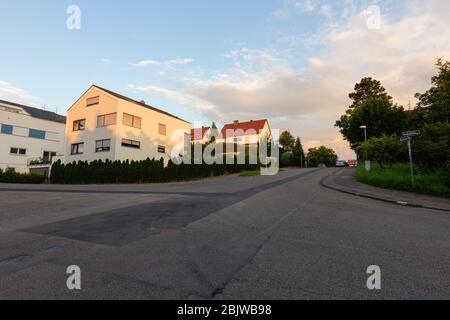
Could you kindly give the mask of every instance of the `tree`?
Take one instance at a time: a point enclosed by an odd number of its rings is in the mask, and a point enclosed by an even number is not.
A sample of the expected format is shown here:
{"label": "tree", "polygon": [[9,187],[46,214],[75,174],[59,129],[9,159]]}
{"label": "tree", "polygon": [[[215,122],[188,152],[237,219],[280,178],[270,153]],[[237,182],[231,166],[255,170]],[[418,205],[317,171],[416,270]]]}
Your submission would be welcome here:
{"label": "tree", "polygon": [[450,162],[450,123],[439,123],[435,124],[426,124],[422,129],[421,135],[413,141],[413,156],[415,160],[419,165],[430,169],[445,168]]}
{"label": "tree", "polygon": [[357,107],[367,100],[375,98],[376,99],[385,99],[391,101],[392,97],[388,95],[385,88],[381,84],[381,82],[370,77],[366,77],[361,79],[361,81],[355,85],[354,89],[355,91],[349,94],[349,98],[353,101],[352,105],[348,108],[352,109]]}
{"label": "tree", "polygon": [[301,138],[297,137],[295,144],[293,148],[293,156],[291,160],[291,164],[295,166],[303,167],[303,162],[305,158],[304,150],[300,139]]}
{"label": "tree", "polygon": [[279,144],[281,145],[283,152],[292,151],[294,147],[295,143],[295,139],[293,135],[291,134],[289,130],[282,132],[279,139]]}
{"label": "tree", "polygon": [[427,123],[450,122],[450,61],[443,61],[442,59],[438,59],[436,65],[439,71],[437,76],[432,77],[432,87],[423,94],[417,93],[416,96],[419,100],[417,107],[414,112],[414,118],[423,124]]}
{"label": "tree", "polygon": [[370,138],[367,142],[362,143],[359,148],[359,153],[363,155],[365,159],[369,159],[377,161],[381,168],[384,168],[384,164],[391,166],[396,162],[406,160],[406,147],[405,143],[401,142],[399,137],[395,134],[390,136],[386,135],[382,135],[381,137],[374,137]]}
{"label": "tree", "polygon": [[324,146],[322,146],[318,148],[312,148],[308,150],[308,156],[307,156],[309,163],[310,167],[316,167],[320,164],[324,164],[329,167],[334,167],[336,164],[337,159],[338,161],[338,157],[336,153],[333,149],[328,148]]}
{"label": "tree", "polygon": [[359,105],[358,107],[351,109],[336,122],[336,127],[340,128],[340,131],[344,137],[350,144],[352,149],[357,151],[360,144],[365,141],[365,136],[361,126],[366,125],[368,137],[379,137],[384,134],[389,135],[395,134],[399,135],[408,128],[408,116],[403,107],[395,105],[388,98],[370,98]]}

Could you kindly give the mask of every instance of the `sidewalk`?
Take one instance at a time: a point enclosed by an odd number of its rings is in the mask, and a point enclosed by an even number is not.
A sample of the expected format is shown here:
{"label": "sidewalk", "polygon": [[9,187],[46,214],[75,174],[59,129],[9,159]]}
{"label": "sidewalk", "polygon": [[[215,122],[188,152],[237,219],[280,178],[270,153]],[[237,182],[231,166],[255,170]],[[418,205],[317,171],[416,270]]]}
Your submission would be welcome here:
{"label": "sidewalk", "polygon": [[372,199],[392,203],[398,205],[430,209],[450,212],[450,201],[449,199],[430,196],[413,193],[384,189],[360,183],[355,179],[355,168],[345,168],[338,171],[322,180],[322,186],[332,190],[342,192],[353,195]]}

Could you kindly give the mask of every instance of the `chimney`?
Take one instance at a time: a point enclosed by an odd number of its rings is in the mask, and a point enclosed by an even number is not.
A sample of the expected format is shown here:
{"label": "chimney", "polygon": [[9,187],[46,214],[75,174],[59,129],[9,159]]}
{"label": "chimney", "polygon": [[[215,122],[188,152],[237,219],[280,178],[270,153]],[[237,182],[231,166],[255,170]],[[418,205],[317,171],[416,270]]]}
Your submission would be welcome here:
{"label": "chimney", "polygon": [[140,103],[145,104],[146,104],[145,101],[146,100],[140,100]]}
{"label": "chimney", "polygon": [[234,125],[238,125],[239,124],[239,120],[235,120],[234,123]]}

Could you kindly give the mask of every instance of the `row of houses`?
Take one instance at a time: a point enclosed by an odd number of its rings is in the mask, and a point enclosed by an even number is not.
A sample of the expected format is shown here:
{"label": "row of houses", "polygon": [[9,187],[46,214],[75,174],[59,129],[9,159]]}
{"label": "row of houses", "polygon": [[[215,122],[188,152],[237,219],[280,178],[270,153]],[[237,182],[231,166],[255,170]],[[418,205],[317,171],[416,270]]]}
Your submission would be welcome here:
{"label": "row of houses", "polygon": [[[143,160],[147,158],[164,158],[167,163],[171,156],[171,151],[177,142],[171,138],[175,130],[186,143],[208,143],[214,131],[210,128],[193,129],[191,123],[167,112],[147,104],[143,101],[138,101],[93,84],[67,111],[67,117],[51,112],[11,102],[0,100],[0,169],[11,169],[23,173],[29,172],[48,175],[51,165],[56,159],[61,159],[65,164],[75,161],[114,160]],[[226,125],[217,136],[217,142],[245,144],[258,144],[262,136],[271,137],[270,127],[267,120],[243,122],[236,121]]]}

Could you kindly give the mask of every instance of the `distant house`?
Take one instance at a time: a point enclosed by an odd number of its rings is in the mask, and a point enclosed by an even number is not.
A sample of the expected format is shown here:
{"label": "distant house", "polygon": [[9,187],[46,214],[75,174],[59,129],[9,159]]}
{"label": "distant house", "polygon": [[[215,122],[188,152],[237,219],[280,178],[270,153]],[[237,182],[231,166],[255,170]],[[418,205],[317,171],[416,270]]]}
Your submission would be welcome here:
{"label": "distant house", "polygon": [[0,100],[0,168],[4,169],[13,169],[17,172],[22,173],[26,173],[30,172],[48,176],[53,157],[63,155],[64,145],[64,134],[66,117],[59,115],[55,113],[17,103]]}
{"label": "distant house", "polygon": [[241,122],[237,120],[232,123],[225,125],[221,131],[219,138],[217,140],[218,143],[229,144],[233,143],[243,145],[254,145],[259,144],[262,138],[265,137],[271,140],[272,135],[269,123],[267,119],[253,121]]}
{"label": "distant house", "polygon": [[201,127],[203,128],[199,128],[193,129],[191,131],[191,143],[194,144],[205,144],[209,142],[210,141],[211,131],[211,127]]}
{"label": "distant house", "polygon": [[178,130],[181,135],[180,140],[189,143],[191,130],[191,123],[167,112],[149,105],[142,101],[138,101],[106,89],[93,85],[77,100],[69,110],[67,114],[65,157],[65,162],[104,160],[143,160],[147,158],[164,159],[166,163],[170,160],[172,148],[180,142],[172,141],[172,133]]}

